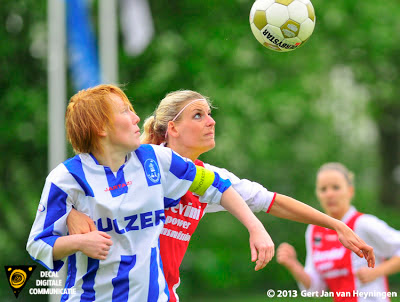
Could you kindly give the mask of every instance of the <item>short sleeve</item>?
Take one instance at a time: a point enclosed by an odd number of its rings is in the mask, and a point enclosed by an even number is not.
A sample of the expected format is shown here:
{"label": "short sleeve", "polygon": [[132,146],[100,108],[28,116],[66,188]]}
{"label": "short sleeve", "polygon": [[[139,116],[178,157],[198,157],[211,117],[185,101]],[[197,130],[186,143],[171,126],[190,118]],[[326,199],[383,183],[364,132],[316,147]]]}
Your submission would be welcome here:
{"label": "short sleeve", "polygon": [[360,236],[365,242],[373,247],[375,252],[376,256],[385,258],[389,258],[395,256],[400,256],[400,231],[396,230],[388,225],[387,223],[372,215],[364,214],[358,218],[355,224],[354,229],[358,236]]}
{"label": "short sleeve", "polygon": [[[273,192],[271,192],[260,184],[246,179],[241,179],[231,172],[225,169],[216,167],[209,164],[204,164],[205,168],[218,173],[222,178],[229,179],[233,187],[245,201],[249,207],[253,212],[268,212],[272,204],[276,194]],[[225,210],[222,206],[218,205],[209,205],[206,209],[207,213],[214,212],[223,211]]]}

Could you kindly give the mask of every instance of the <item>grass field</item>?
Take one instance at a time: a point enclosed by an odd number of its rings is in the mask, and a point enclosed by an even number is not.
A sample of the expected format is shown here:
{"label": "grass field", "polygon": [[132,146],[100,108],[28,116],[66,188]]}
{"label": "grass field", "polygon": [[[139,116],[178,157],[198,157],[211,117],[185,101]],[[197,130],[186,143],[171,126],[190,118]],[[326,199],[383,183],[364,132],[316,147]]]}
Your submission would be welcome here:
{"label": "grass field", "polygon": [[[312,302],[316,301],[321,302],[332,302],[332,298],[322,298],[300,297],[293,298],[289,297],[276,298],[270,298],[266,295],[249,296],[244,295],[242,296],[237,296],[233,297],[229,296],[221,297],[196,297],[190,298],[190,302],[268,302],[284,302],[288,301],[292,302]],[[398,292],[398,298],[391,298],[391,302],[400,302],[400,295]]]}
{"label": "grass field", "polygon": [[306,302],[314,301],[323,302],[332,302],[332,300],[331,299],[323,298],[307,298],[303,297],[291,298],[285,297],[287,298],[270,298],[266,295],[259,295],[255,296],[247,296],[225,297],[217,297],[213,298],[209,297],[197,298],[190,299],[190,302],[246,302],[283,302],[287,301]]}

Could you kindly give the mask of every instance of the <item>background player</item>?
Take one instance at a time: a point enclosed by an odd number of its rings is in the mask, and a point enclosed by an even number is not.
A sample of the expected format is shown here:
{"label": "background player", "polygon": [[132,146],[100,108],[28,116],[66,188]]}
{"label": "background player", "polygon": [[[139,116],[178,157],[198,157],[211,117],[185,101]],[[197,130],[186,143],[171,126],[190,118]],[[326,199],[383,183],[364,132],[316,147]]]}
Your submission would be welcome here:
{"label": "background player", "polygon": [[[352,297],[347,297],[344,301],[389,301],[389,298],[385,299],[378,297],[358,298],[352,295],[354,290],[360,292],[375,293],[379,294],[388,291],[386,276],[400,271],[400,232],[393,229],[383,221],[372,215],[359,213],[351,204],[354,193],[354,176],[345,166],[339,163],[329,163],[322,165],[317,174],[316,187],[316,193],[323,209],[330,216],[343,221],[357,234],[373,247],[376,255],[376,265],[374,269],[367,268],[364,262],[341,246],[335,233],[328,229],[310,224],[306,232],[306,239],[307,255],[305,269],[297,259],[295,249],[287,243],[282,243],[277,250],[277,261],[288,269],[298,282],[300,288],[315,292],[328,289],[333,292],[345,292],[350,293]],[[335,296],[334,301],[341,301],[340,297]]]}

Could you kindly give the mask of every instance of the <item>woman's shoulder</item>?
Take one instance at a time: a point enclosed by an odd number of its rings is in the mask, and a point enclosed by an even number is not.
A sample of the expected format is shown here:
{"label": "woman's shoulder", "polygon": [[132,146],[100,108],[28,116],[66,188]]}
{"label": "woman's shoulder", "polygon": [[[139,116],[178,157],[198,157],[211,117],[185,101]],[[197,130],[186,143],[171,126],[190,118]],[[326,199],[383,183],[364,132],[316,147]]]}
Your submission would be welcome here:
{"label": "woman's shoulder", "polygon": [[373,224],[378,222],[382,222],[385,223],[384,221],[375,216],[371,214],[366,213],[362,213],[357,220],[357,223],[365,224],[365,225],[369,224]]}
{"label": "woman's shoulder", "polygon": [[166,155],[170,157],[172,152],[172,150],[170,148],[158,145],[150,144],[141,144],[137,150],[133,151],[136,155],[140,157],[140,156],[144,157],[149,156],[156,154],[160,156]]}
{"label": "woman's shoulder", "polygon": [[354,226],[356,233],[364,232],[369,233],[378,229],[384,229],[388,227],[388,224],[384,221],[377,217],[371,214],[362,214],[356,221]]}

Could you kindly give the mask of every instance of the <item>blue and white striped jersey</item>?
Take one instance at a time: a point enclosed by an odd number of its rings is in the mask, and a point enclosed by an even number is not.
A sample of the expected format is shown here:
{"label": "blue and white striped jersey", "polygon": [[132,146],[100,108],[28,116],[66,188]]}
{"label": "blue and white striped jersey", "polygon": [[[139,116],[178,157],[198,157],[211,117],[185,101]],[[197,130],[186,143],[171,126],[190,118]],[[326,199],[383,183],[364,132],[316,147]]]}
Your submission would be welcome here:
{"label": "blue and white striped jersey", "polygon": [[[53,261],[52,250],[56,239],[67,234],[66,219],[72,207],[94,219],[98,230],[106,232],[112,236],[113,245],[106,260],[91,259],[80,251],[68,257],[68,272],[66,288],[75,287],[76,294],[63,296],[61,301],[169,301],[168,287],[165,281],[159,249],[159,236],[165,222],[164,209],[176,205],[181,196],[185,194],[198,174],[195,165],[190,161],[186,161],[168,148],[151,145],[142,145],[138,149],[128,155],[125,163],[117,172],[113,172],[107,167],[100,165],[92,155],[88,154],[77,155],[56,167],[48,176],[43,190],[37,214],[27,244],[27,249],[32,258],[51,270],[59,270],[65,261]],[[218,202],[222,194],[230,185],[229,180],[222,180],[216,172],[212,184],[201,198],[203,202]]]}

